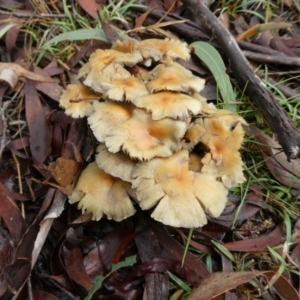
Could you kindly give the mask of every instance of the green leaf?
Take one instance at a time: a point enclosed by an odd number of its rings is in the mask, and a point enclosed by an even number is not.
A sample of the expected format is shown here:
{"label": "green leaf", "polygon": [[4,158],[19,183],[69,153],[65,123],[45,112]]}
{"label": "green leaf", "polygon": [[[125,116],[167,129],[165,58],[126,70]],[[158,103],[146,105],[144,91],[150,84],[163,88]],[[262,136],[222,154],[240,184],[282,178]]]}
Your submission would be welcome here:
{"label": "green leaf", "polygon": [[236,107],[234,103],[235,101],[235,97],[229,77],[226,72],[226,68],[222,59],[220,55],[216,49],[208,43],[204,42],[193,42],[190,46],[194,48],[196,54],[206,65],[213,75],[217,83],[218,88],[222,97],[224,103],[223,108],[231,111],[236,113]]}
{"label": "green leaf", "polygon": [[44,44],[44,47],[47,47],[52,44],[55,43],[68,40],[69,41],[95,39],[104,41],[109,42],[103,30],[101,29],[79,29],[79,30],[63,33],[55,37]]}
{"label": "green leaf", "polygon": [[183,267],[187,253],[188,252],[188,248],[190,244],[191,239],[193,231],[193,228],[190,228],[189,233],[185,247],[183,256],[182,260],[181,267]]}
{"label": "green leaf", "polygon": [[128,257],[123,261],[116,264],[112,265],[112,268],[111,273],[123,267],[126,267],[134,265],[136,262],[136,256],[132,256]]}
{"label": "green leaf", "polygon": [[97,277],[96,278],[93,284],[93,285],[89,291],[87,296],[83,299],[85,300],[89,300],[92,299],[93,296],[96,291],[100,289],[102,285],[104,280],[108,277],[115,271],[116,271],[121,268],[131,266],[136,263],[136,256],[130,256],[132,257],[128,257],[123,261],[113,265],[110,272],[104,276],[101,275]]}

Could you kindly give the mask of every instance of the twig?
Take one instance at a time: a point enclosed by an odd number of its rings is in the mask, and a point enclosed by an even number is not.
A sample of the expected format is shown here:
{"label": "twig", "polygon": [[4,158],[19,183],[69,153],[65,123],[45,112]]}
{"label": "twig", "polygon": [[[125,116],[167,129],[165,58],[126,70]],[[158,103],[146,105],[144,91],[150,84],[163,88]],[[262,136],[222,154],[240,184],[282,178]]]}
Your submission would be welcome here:
{"label": "twig", "polygon": [[[189,39],[199,39],[210,40],[211,38],[210,34],[208,33],[206,29],[197,24],[192,21],[188,20],[186,23],[182,23],[179,27],[177,24],[171,24],[167,27],[179,35],[188,36]],[[164,15],[164,18],[163,18],[164,22],[172,22],[175,20],[186,20],[186,19],[177,15],[171,14],[169,14],[165,16],[165,11],[159,10],[160,9],[155,9],[150,12],[148,16],[153,20],[157,20],[161,19]],[[137,7],[133,7],[132,10],[143,13],[147,12],[149,8]]]}
{"label": "twig", "polygon": [[39,14],[35,14],[22,12],[12,11],[8,11],[0,10],[0,15],[8,15],[23,18],[30,18],[34,17],[45,18],[65,18],[68,16],[64,14],[45,14],[43,13]]}
{"label": "twig", "polygon": [[257,75],[253,71],[249,63],[244,56],[238,46],[234,38],[230,33],[206,6],[200,0],[182,0],[183,4],[187,6],[213,34],[230,61],[232,70],[236,80],[241,90],[245,90],[246,96],[247,94],[251,101],[261,111],[266,121],[277,136],[279,142],[287,156],[288,160],[297,158],[300,154],[300,133],[286,113],[276,100],[271,92]]}
{"label": "twig", "polygon": [[0,116],[3,128],[2,129],[2,135],[0,135],[0,161],[2,157],[2,154],[5,148],[10,142],[10,140],[8,136],[8,126],[6,117],[5,112],[6,111],[8,106],[10,105],[11,101],[7,101],[3,103],[2,108],[0,105]]}
{"label": "twig", "polygon": [[255,44],[245,41],[237,40],[237,42],[240,48],[244,50],[251,51],[257,53],[261,53],[270,55],[281,56],[285,56],[284,54],[279,51],[277,51],[267,47]]}
{"label": "twig", "polygon": [[243,53],[247,58],[256,62],[263,63],[267,63],[278,64],[294,66],[299,67],[300,65],[300,58],[296,57],[281,56],[269,55],[260,53],[256,53],[251,51],[243,51]]}

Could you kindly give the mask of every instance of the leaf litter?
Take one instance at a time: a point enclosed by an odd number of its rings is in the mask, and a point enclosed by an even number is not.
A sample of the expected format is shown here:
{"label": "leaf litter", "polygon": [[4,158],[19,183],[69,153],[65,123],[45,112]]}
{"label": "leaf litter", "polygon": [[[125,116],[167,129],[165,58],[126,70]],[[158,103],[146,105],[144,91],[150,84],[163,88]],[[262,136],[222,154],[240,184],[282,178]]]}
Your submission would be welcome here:
{"label": "leaf litter", "polygon": [[[23,49],[29,45],[34,52],[40,49],[38,43],[24,37],[21,29],[30,24],[30,14],[35,11],[36,22],[42,20],[51,27],[51,15],[64,19],[71,6],[63,1],[50,6],[43,2],[38,9],[34,4],[26,5],[15,2],[15,10],[10,11],[12,3],[3,1],[2,9],[8,13],[3,15],[4,20],[11,12],[18,25],[6,27],[4,53],[0,67],[1,110],[0,213],[1,217],[0,238],[0,299],[69,299],[98,297],[102,299],[166,299],[171,295],[178,295],[177,299],[186,299],[172,280],[177,277],[192,289],[187,299],[214,299],[219,295],[255,299],[263,294],[274,298],[298,299],[299,281],[294,277],[299,275],[300,252],[297,222],[300,216],[291,209],[291,224],[286,223],[284,207],[294,206],[299,210],[299,159],[288,162],[275,139],[266,134],[267,125],[263,125],[263,117],[245,103],[231,103],[233,99],[227,99],[223,87],[233,75],[228,64],[222,78],[215,78],[216,66],[208,61],[203,64],[196,58],[185,64],[195,71],[200,70],[212,88],[219,88],[223,100],[243,110],[247,121],[254,124],[246,129],[249,137],[243,146],[248,180],[241,190],[232,189],[227,207],[219,219],[210,219],[208,225],[193,231],[189,245],[185,245],[188,233],[184,230],[164,226],[150,219],[148,213],[140,211],[134,216],[119,223],[104,218],[99,221],[92,221],[90,216],[81,216],[77,208],[66,203],[66,195],[70,194],[84,163],[94,155],[95,141],[84,119],[75,120],[63,114],[57,102],[63,89],[69,81],[69,71],[77,73],[81,63],[93,52],[92,47],[106,49],[117,33],[111,25],[123,30],[136,39],[142,39],[148,34],[163,37],[177,36],[191,43],[195,41],[208,42],[206,30],[185,11],[186,20],[179,19],[184,10],[179,2],[164,1],[164,7],[160,2],[148,0],[143,7],[132,7],[127,20],[107,21],[111,30],[103,32],[86,28],[72,30],[76,36],[55,34],[46,40],[47,48],[52,47],[57,59],[52,60],[48,54],[41,58],[38,66],[29,64],[32,60]],[[292,75],[299,71],[293,67],[288,70],[276,64],[272,56],[283,56],[282,63],[299,55],[299,35],[289,35],[287,28],[290,20],[263,22],[246,11],[238,16],[245,19],[246,27],[239,31],[237,23],[228,27],[234,35],[243,40],[239,44],[242,49],[263,54],[269,50],[269,59],[262,55],[259,63],[265,63],[264,77],[275,82],[272,90],[280,99],[282,105],[299,125],[299,116],[292,108],[295,99],[285,99],[280,90],[280,84],[288,79],[287,87],[297,96],[298,78]],[[286,226],[292,226],[293,238],[286,261],[287,267],[284,273],[279,273],[280,261],[268,252],[268,247],[273,247],[280,255],[286,238]],[[83,16],[86,12],[97,20],[98,16],[99,2],[78,1],[78,6],[71,8]],[[59,45],[62,41],[69,52],[63,63],[59,62]],[[299,14],[294,7],[283,3],[292,16]],[[268,13],[257,6],[253,4],[252,11],[262,14]],[[212,41],[212,46],[208,44],[203,46],[221,50],[216,41]],[[260,181],[254,181],[256,172],[263,174]],[[211,100],[220,105],[220,100],[215,93]],[[275,276],[277,280],[269,287],[267,281]],[[257,58],[248,55],[255,67]],[[184,247],[188,247],[183,266]],[[173,279],[166,274],[167,270],[174,275]],[[229,18],[238,18],[235,14],[229,14]],[[215,56],[215,63],[223,58]],[[85,44],[79,40],[88,38]],[[32,25],[35,30],[42,30]],[[83,35],[76,35],[76,30]]]}

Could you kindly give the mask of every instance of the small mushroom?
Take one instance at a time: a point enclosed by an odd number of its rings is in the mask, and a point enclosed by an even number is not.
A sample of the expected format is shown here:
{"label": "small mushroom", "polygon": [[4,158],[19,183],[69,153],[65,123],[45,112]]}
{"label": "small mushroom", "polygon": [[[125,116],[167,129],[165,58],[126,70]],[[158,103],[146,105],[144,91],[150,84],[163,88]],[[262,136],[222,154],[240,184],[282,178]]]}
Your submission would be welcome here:
{"label": "small mushroom", "polygon": [[147,162],[139,162],[132,173],[132,186],[135,190],[142,209],[148,209],[158,204],[152,214],[153,218],[167,225],[179,227],[199,227],[205,225],[207,221],[204,210],[217,218],[222,212],[225,206],[227,199],[227,189],[211,175],[196,173],[189,170],[189,154],[187,150],[182,150],[166,158],[155,158]]}
{"label": "small mushroom", "polygon": [[84,213],[92,213],[92,220],[100,220],[105,213],[108,219],[113,219],[117,221],[120,221],[134,214],[135,210],[129,196],[131,188],[130,183],[125,182],[106,173],[97,166],[96,162],[92,162],[82,171],[73,193],[69,197],[69,201],[71,204],[79,202],[78,207]]}
{"label": "small mushroom", "polygon": [[204,87],[205,81],[202,79],[193,75],[192,72],[175,62],[169,60],[164,64],[160,64],[153,69],[149,74],[150,80],[146,85],[148,89],[151,93],[165,90],[181,92],[186,93],[193,92],[197,92],[201,91]]}
{"label": "small mushroom", "polygon": [[131,181],[131,175],[132,171],[136,164],[136,161],[132,160],[132,159],[122,152],[114,153],[109,152],[105,145],[101,143],[97,149],[98,154],[96,156],[96,162],[99,168],[103,169],[107,173],[115,177],[121,178],[123,180],[129,182]]}
{"label": "small mushroom", "polygon": [[99,85],[100,86],[102,91],[105,92],[104,96],[111,100],[120,101],[133,101],[135,98],[147,95],[148,91],[145,85],[142,81],[135,77],[132,76],[124,79],[116,79],[109,82],[100,82]]}
{"label": "small mushroom", "polygon": [[70,115],[74,118],[78,118],[88,116],[92,114],[93,110],[93,102],[98,101],[101,96],[100,94],[96,93],[90,88],[84,85],[80,84],[69,84],[66,89],[63,93],[61,97],[59,102],[60,106],[64,108],[66,115]]}
{"label": "small mushroom", "polygon": [[216,153],[222,153],[223,149],[227,148],[234,151],[239,150],[243,141],[244,135],[244,131],[241,124],[243,121],[242,117],[234,114],[229,115],[223,115],[215,116],[199,119],[195,123],[199,125],[205,133],[201,136],[200,141],[210,149]]}
{"label": "small mushroom", "polygon": [[239,150],[241,146],[244,136],[244,131],[241,124],[247,124],[241,116],[232,113],[224,110],[216,110],[216,114],[203,118],[197,118],[193,125],[189,127],[185,135],[185,139],[188,140],[187,147],[191,150],[197,143],[201,142],[210,149],[217,152],[222,152],[222,149],[227,147],[232,150]]}
{"label": "small mushroom", "polygon": [[163,157],[170,156],[177,147],[186,130],[187,126],[185,122],[165,118],[161,120],[152,120],[151,115],[142,109],[134,109],[131,118],[117,125],[111,127],[106,130],[106,134],[105,143],[109,151],[115,153],[121,151],[128,153],[130,157],[142,160],[148,160],[154,157]]}
{"label": "small mushroom", "polygon": [[172,59],[177,59],[179,58],[185,60],[190,60],[190,50],[185,42],[179,40],[171,39],[163,39],[165,40],[157,39],[146,39],[134,45],[134,49],[140,52],[144,59],[147,60],[152,59],[153,61],[157,61],[161,60],[166,56]]}
{"label": "small mushroom", "polygon": [[217,116],[213,116],[196,120],[194,126],[193,126],[187,130],[185,137],[189,142],[189,147],[193,148],[196,144],[201,143],[205,146],[207,152],[202,160],[203,166],[200,172],[221,178],[223,183],[227,187],[244,182],[245,178],[243,174],[243,165],[239,150],[243,141],[244,133],[241,123],[244,120],[239,116],[231,113],[221,114],[226,112],[224,111],[220,111]]}
{"label": "small mushroom", "polygon": [[104,142],[106,135],[106,130],[111,127],[118,124],[123,122],[131,117],[133,109],[134,109],[134,105],[127,103],[118,103],[111,101],[107,100],[104,102],[95,102],[93,106],[94,106],[94,113],[88,118],[88,122],[96,138],[100,142]]}
{"label": "small mushroom", "polygon": [[135,97],[132,101],[137,107],[144,108],[148,111],[152,113],[153,120],[158,120],[163,118],[168,117],[176,119],[184,119],[188,118],[191,114],[194,115],[198,114],[201,110],[201,102],[185,94],[167,91],[163,91],[157,93],[151,94],[141,97]]}
{"label": "small mushroom", "polygon": [[212,153],[207,153],[201,161],[203,165],[201,169],[201,173],[211,175],[215,177],[220,177],[224,185],[228,188],[244,182],[246,179],[243,173],[243,162],[240,153],[237,151],[233,151],[227,148],[222,154],[216,158],[214,156]]}
{"label": "small mushroom", "polygon": [[131,76],[130,72],[126,70],[123,66],[118,63],[114,62],[112,62],[112,63],[106,66],[100,71],[94,69],[89,72],[85,79],[83,83],[88,86],[89,86],[94,90],[98,92],[102,93],[106,90],[103,89],[103,83],[108,83],[116,79],[121,79],[123,80],[127,78],[130,78]]}
{"label": "small mushroom", "polygon": [[128,39],[124,41],[117,40],[112,46],[111,49],[121,52],[128,53],[132,53],[134,49],[134,44],[132,39]]}

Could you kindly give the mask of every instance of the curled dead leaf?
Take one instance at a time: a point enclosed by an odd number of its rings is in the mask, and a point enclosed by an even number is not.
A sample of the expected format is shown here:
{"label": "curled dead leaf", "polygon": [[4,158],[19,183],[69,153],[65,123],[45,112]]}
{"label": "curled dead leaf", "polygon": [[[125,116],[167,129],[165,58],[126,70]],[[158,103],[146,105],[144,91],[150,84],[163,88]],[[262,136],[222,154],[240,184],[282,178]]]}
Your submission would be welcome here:
{"label": "curled dead leaf", "polygon": [[13,70],[9,69],[2,69],[4,70],[0,70],[0,81],[4,81],[7,82],[12,89],[16,86],[17,83],[19,78],[17,73]]}
{"label": "curled dead leaf", "polygon": [[13,71],[20,77],[24,77],[31,80],[35,81],[46,82],[55,82],[55,80],[47,76],[37,75],[39,74],[34,73],[15,63],[6,63],[2,62],[1,64],[0,62],[0,72],[2,72],[5,70],[9,70]]}

